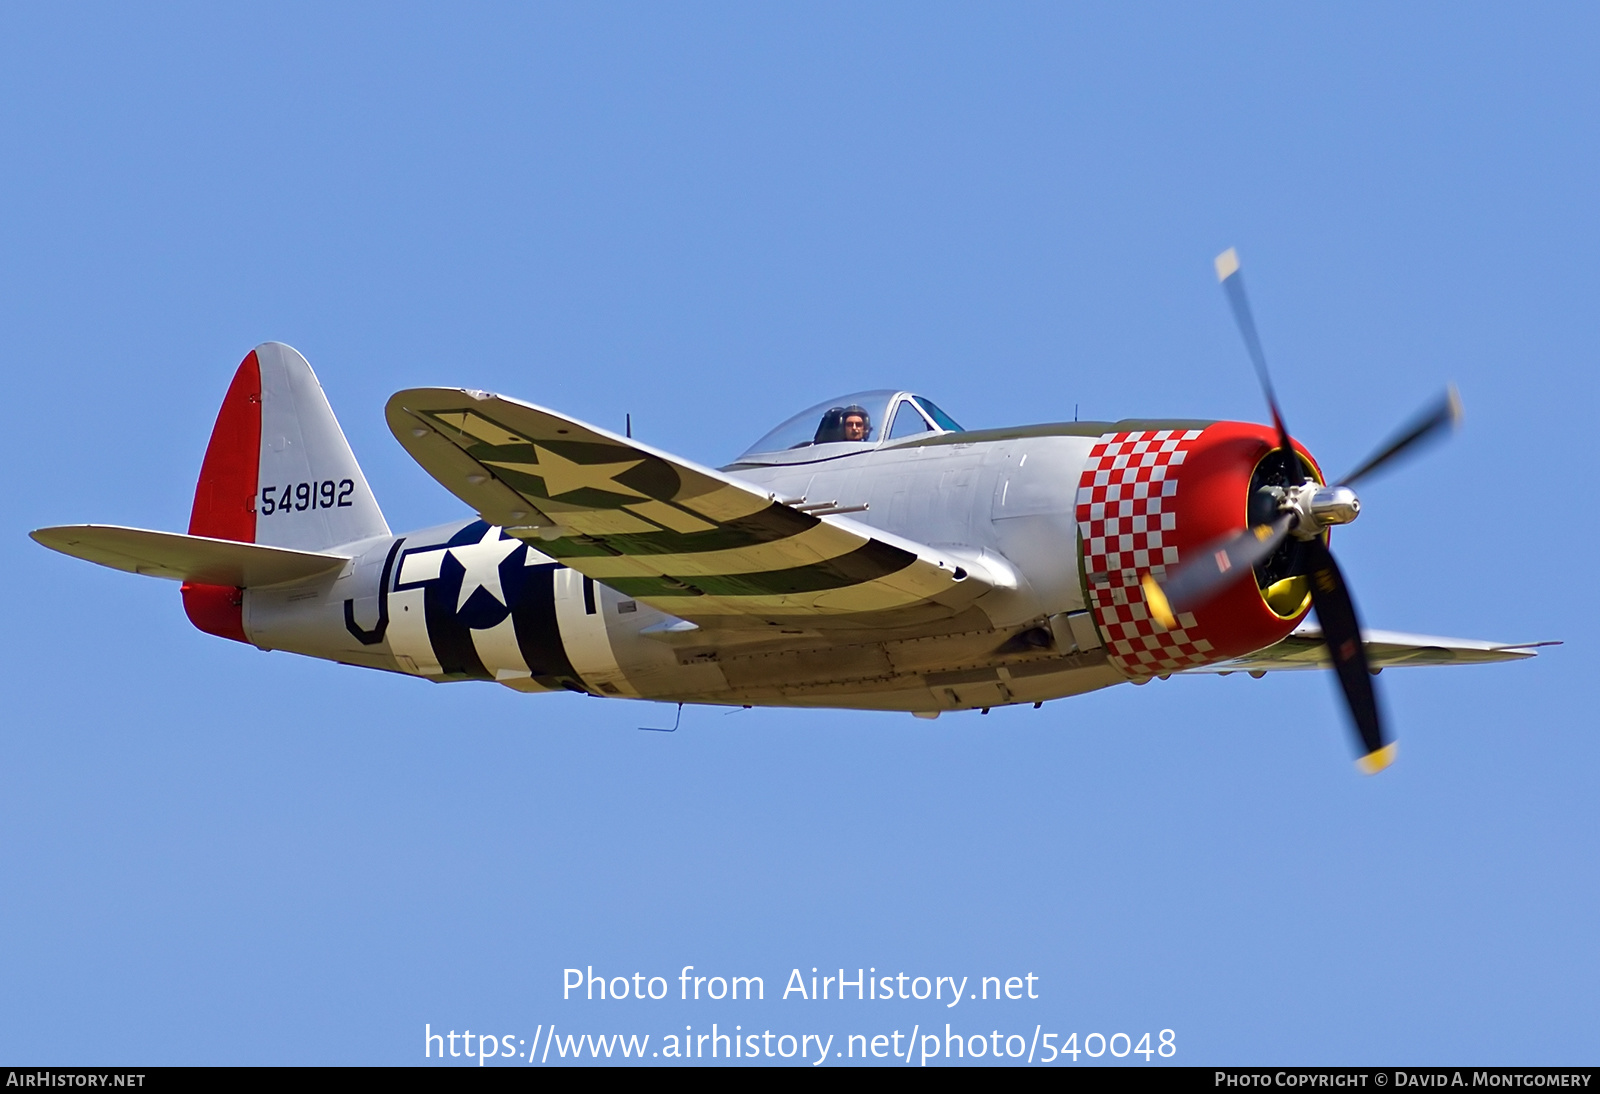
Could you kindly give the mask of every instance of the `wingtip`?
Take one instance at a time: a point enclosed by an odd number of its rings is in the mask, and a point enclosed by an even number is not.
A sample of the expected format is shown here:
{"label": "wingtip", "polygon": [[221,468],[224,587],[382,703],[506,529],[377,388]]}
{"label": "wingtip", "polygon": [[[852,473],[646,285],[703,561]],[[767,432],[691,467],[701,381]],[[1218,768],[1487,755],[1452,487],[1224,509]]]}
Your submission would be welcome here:
{"label": "wingtip", "polygon": [[97,528],[110,526],[99,526],[91,524],[52,526],[41,527],[28,532],[29,538],[40,545],[55,551],[70,554],[69,548],[82,537],[85,532],[90,532]]}
{"label": "wingtip", "polygon": [[1239,271],[1240,265],[1236,249],[1231,247],[1216,257],[1214,263],[1217,276],[1219,282],[1224,282]]}
{"label": "wingtip", "polygon": [[1371,752],[1357,760],[1357,765],[1363,774],[1373,775],[1385,769],[1393,763],[1397,754],[1397,741]]}
{"label": "wingtip", "polygon": [[1529,657],[1536,656],[1531,652],[1524,652],[1540,648],[1560,646],[1565,643],[1561,640],[1541,640],[1522,643],[1512,643],[1504,644],[1493,647],[1495,652],[1520,653],[1524,656]]}

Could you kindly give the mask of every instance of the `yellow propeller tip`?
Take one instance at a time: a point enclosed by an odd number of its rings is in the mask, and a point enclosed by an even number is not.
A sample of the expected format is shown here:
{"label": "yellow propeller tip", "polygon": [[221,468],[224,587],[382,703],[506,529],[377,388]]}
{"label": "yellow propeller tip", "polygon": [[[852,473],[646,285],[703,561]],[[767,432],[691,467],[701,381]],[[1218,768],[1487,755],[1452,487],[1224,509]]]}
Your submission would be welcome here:
{"label": "yellow propeller tip", "polygon": [[1396,758],[1397,750],[1397,741],[1391,743],[1358,759],[1357,766],[1364,774],[1371,775],[1378,773],[1392,764]]}
{"label": "yellow propeller tip", "polygon": [[1167,598],[1151,574],[1146,573],[1140,580],[1152,618],[1165,630],[1177,629],[1178,624]]}
{"label": "yellow propeller tip", "polygon": [[1215,268],[1219,282],[1225,281],[1239,271],[1240,264],[1236,249],[1230,248],[1215,258]]}
{"label": "yellow propeller tip", "polygon": [[1453,383],[1448,386],[1447,392],[1452,426],[1459,426],[1463,418],[1463,408],[1459,393],[1456,387]]}

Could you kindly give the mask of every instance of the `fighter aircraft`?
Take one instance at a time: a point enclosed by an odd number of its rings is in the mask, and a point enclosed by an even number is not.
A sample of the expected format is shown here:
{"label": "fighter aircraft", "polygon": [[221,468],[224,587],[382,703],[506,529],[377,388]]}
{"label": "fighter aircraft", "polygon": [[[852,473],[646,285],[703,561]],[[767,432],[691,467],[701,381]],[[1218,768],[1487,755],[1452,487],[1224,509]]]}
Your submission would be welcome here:
{"label": "fighter aircraft", "polygon": [[543,407],[487,392],[447,388],[404,389],[387,401],[386,420],[402,447],[477,517],[393,535],[307,361],[288,345],[266,342],[245,356],[223,401],[199,476],[187,535],[97,524],[42,528],[31,536],[51,549],[124,571],[179,580],[186,614],[200,631],[257,646],[441,681],[486,680],[517,689],[704,704],[853,708],[910,712],[920,717],[1054,699],[1173,674],[1334,668],[1348,704],[1363,772],[1377,772],[1394,759],[1371,679],[1382,667],[1503,661],[1531,656],[1534,646],[1361,631],[1345,581],[1328,548],[1328,530],[1359,515],[1354,484],[1447,429],[1460,417],[1454,391],[1334,485],[1283,424],[1232,250],[1216,265],[1271,408],[1272,426],[1227,421],[1125,420],[966,430],[928,397],[902,390],[865,391],[823,401],[778,425],[727,466],[715,470]]}

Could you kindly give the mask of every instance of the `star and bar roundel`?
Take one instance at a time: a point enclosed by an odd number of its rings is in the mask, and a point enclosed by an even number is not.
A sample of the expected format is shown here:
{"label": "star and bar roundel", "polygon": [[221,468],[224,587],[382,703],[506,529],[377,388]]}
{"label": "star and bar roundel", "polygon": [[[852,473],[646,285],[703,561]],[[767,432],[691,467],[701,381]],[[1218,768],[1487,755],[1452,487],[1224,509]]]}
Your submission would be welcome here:
{"label": "star and bar roundel", "polygon": [[823,617],[855,625],[883,625],[951,615],[987,589],[934,550],[881,533],[868,533],[791,508],[749,485],[539,407],[492,395],[452,389],[416,389],[397,393],[387,405],[388,423],[399,441],[425,469],[490,523],[538,545],[538,550],[631,597],[684,619],[733,622],[742,617],[772,622]]}
{"label": "star and bar roundel", "polygon": [[495,680],[497,665],[487,665],[475,633],[505,630],[533,678],[546,686],[585,690],[566,652],[560,634],[555,601],[555,573],[562,567],[497,528],[479,520],[464,526],[441,545],[407,546],[401,552],[393,590],[398,593],[421,588],[428,641],[444,677]]}

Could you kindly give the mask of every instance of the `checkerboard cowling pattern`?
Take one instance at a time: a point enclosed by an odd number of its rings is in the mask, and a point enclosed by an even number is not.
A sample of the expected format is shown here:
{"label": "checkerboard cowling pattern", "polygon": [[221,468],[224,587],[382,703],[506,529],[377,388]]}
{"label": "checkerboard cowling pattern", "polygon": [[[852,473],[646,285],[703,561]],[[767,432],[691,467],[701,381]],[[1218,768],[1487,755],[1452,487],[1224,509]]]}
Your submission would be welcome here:
{"label": "checkerboard cowling pattern", "polygon": [[1179,486],[1178,468],[1201,431],[1162,430],[1104,435],[1093,448],[1080,481],[1076,509],[1091,605],[1114,666],[1133,679],[1142,680],[1206,662],[1212,643],[1192,635],[1197,623],[1191,613],[1179,613],[1177,630],[1162,631],[1150,616],[1139,580],[1147,571],[1159,578],[1178,561],[1176,496]]}

